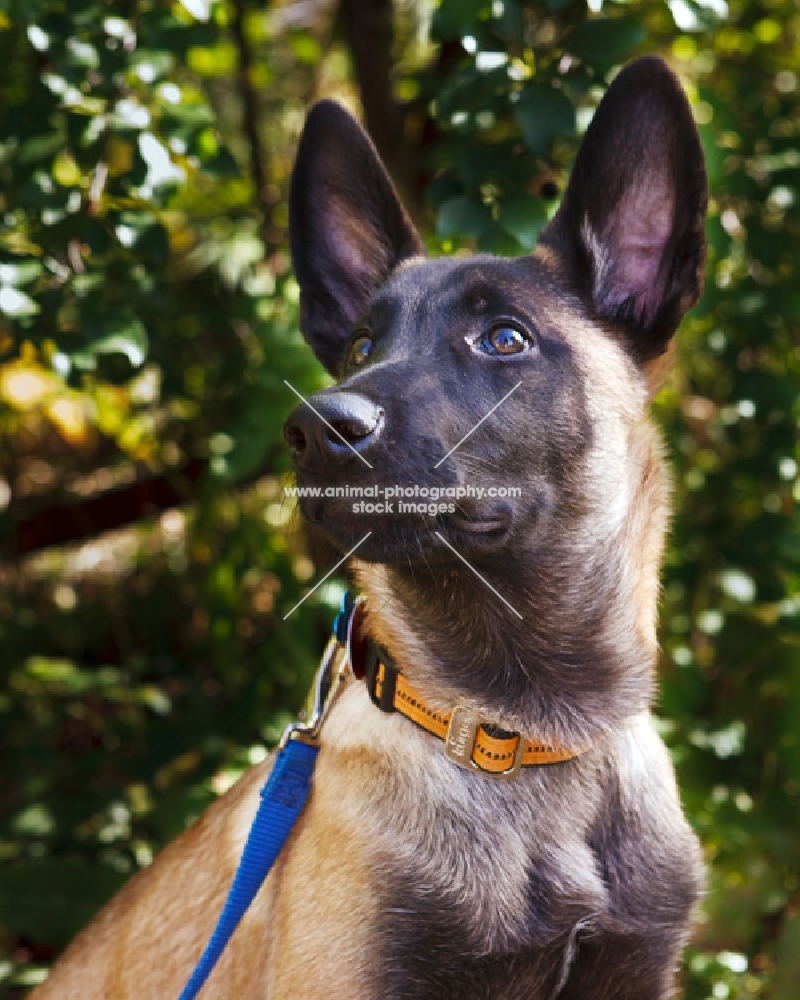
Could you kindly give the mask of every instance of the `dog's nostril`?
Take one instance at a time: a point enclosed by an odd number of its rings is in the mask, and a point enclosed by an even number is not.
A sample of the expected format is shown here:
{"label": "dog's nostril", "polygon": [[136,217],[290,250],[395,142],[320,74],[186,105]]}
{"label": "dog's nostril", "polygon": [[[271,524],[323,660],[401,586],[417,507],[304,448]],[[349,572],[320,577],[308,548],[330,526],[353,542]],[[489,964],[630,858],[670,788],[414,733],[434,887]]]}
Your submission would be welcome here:
{"label": "dog's nostril", "polygon": [[299,457],[305,452],[308,442],[304,432],[298,425],[290,425],[285,427],[284,432],[284,437],[293,457]]}
{"label": "dog's nostril", "polygon": [[349,456],[350,450],[362,450],[371,446],[380,438],[384,417],[384,409],[370,400],[357,394],[332,390],[316,394],[308,405],[302,404],[293,411],[284,425],[284,438],[289,448],[293,460],[299,465],[306,465],[323,456],[340,458]]}

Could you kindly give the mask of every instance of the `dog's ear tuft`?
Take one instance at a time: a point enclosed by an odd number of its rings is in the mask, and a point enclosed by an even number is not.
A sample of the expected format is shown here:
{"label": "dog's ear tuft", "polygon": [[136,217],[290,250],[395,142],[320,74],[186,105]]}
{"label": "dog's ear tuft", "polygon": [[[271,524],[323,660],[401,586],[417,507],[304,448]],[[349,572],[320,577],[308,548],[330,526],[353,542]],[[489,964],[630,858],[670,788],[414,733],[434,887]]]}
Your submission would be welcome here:
{"label": "dog's ear tuft", "polygon": [[290,191],[290,237],[294,268],[301,292],[301,326],[305,337],[324,366],[334,375],[340,374],[345,346],[355,321],[362,315],[371,294],[382,284],[399,261],[424,253],[422,241],[404,210],[389,177],[368,135],[343,107],[327,99],[316,104],[309,113],[299,146]]}
{"label": "dog's ear tuft", "polygon": [[676,76],[659,57],[637,59],[618,74],[600,104],[581,145],[562,206],[542,240],[575,253],[582,284],[596,314],[624,328],[636,357],[645,362],[663,353],[684,312],[697,301],[701,290],[705,250],[704,226],[707,203],[707,185],[702,148],[687,99]]}

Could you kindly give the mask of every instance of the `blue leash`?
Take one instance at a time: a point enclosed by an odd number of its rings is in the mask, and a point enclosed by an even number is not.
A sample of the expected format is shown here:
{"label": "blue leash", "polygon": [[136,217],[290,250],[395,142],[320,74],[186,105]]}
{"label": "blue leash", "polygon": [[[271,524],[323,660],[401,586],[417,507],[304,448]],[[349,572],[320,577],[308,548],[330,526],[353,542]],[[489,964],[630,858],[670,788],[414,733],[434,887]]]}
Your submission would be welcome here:
{"label": "blue leash", "polygon": [[292,739],[278,754],[271,774],[261,793],[261,800],[227,899],[216,927],[201,958],[178,1000],[194,1000],[213,969],[232,935],[274,864],[307,800],[319,747]]}
{"label": "blue leash", "polygon": [[271,774],[261,792],[261,801],[250,831],[227,898],[217,924],[203,954],[178,1000],[194,1000],[197,996],[278,857],[308,799],[319,748],[318,733],[339,689],[339,682],[347,669],[346,656],[347,636],[355,605],[353,595],[348,591],[343,598],[341,610],[334,623],[334,633],[329,642],[318,671],[313,691],[312,709],[308,723],[294,723],[284,732]]}

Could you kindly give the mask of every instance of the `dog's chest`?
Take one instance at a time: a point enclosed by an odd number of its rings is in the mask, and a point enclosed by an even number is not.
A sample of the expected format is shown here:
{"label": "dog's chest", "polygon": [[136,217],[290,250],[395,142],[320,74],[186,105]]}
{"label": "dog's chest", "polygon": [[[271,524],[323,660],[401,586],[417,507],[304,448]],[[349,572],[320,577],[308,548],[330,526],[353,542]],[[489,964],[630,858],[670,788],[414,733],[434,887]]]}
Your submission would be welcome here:
{"label": "dog's chest", "polygon": [[[560,973],[564,948],[573,925],[605,907],[604,890],[583,833],[591,807],[577,769],[562,769],[560,778],[526,773],[513,784],[454,768],[443,756],[440,745],[404,719],[380,717],[359,689],[348,690],[325,735],[338,759],[336,779],[342,790],[335,800],[343,825],[353,823],[376,885],[375,926],[369,930],[372,969],[381,997],[479,998],[524,996],[528,1000],[549,998]],[[583,803],[585,814],[564,815],[562,798]]]}

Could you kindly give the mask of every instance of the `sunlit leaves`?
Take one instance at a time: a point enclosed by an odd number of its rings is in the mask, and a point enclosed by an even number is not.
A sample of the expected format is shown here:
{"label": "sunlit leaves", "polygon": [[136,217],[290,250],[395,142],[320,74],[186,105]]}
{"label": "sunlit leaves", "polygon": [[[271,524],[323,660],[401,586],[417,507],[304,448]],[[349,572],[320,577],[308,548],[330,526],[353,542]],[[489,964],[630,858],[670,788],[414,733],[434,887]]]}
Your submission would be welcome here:
{"label": "sunlit leaves", "polygon": [[[31,984],[41,972],[13,942],[21,934],[47,958],[85,922],[126,874],[145,864],[215,796],[214,775],[248,763],[239,750],[279,731],[302,697],[318,643],[316,610],[309,601],[300,634],[289,626],[274,638],[273,605],[297,603],[295,566],[313,566],[285,524],[264,518],[264,503],[276,504],[280,480],[244,498],[237,489],[242,478],[285,467],[279,427],[292,404],[281,377],[305,388],[318,375],[296,329],[296,295],[283,295],[287,255],[269,259],[252,187],[227,146],[229,138],[245,163],[228,31],[218,2],[204,23],[180,4],[138,4],[117,13],[92,0],[66,5],[45,0],[0,23],[2,231],[0,235],[0,545],[8,543],[20,523],[42,511],[47,524],[73,512],[92,530],[92,502],[144,482],[160,475],[188,511],[171,509],[156,526],[145,502],[143,522],[70,551],[48,549],[36,566],[0,568],[0,634],[5,652],[0,678],[4,808],[0,817],[0,986]],[[321,44],[310,38],[304,54],[264,36],[281,65],[279,114],[267,119],[275,167],[269,171],[269,196],[277,202],[285,185],[299,117],[283,116],[310,88]],[[73,868],[93,891],[82,894],[70,883]]]}
{"label": "sunlit leaves", "polygon": [[39,305],[25,293],[17,288],[4,284],[0,289],[0,311],[9,317],[15,318],[30,317],[39,312]]}
{"label": "sunlit leaves", "polygon": [[[208,28],[164,12],[129,21],[119,16],[99,16],[101,8],[89,2],[73,11],[73,17],[60,13],[57,5],[44,2],[31,23],[14,25],[0,41],[46,53],[46,60],[28,62],[26,87],[7,109],[6,194],[22,211],[15,216],[15,229],[4,236],[10,249],[22,243],[22,236],[56,264],[50,275],[43,271],[37,283],[21,292],[16,286],[4,294],[3,312],[20,322],[34,340],[43,335],[56,342],[61,356],[76,355],[76,367],[86,369],[87,358],[114,351],[128,358],[134,368],[141,363],[148,341],[143,328],[150,326],[150,339],[160,336],[159,326],[142,317],[164,279],[163,268],[171,252],[164,226],[131,224],[121,217],[147,202],[151,212],[165,206],[176,185],[202,175],[204,161],[216,164],[216,172],[230,173],[232,161],[212,132],[214,115],[198,89],[178,83],[173,77],[187,48],[198,45]],[[103,333],[90,348],[74,335],[85,311],[72,306],[81,297],[84,273],[109,274],[125,298],[127,312],[137,320],[121,321],[120,329],[135,330],[135,334]],[[15,40],[14,31],[24,30],[24,42]],[[141,267],[150,268],[150,280],[144,280]],[[25,321],[39,313],[36,327]],[[207,18],[199,9],[192,14]]]}
{"label": "sunlit leaves", "polygon": [[106,327],[96,336],[92,338],[85,352],[91,356],[119,353],[125,357],[134,369],[142,365],[147,355],[148,342],[146,329],[140,320],[134,316],[117,315],[113,317]]}
{"label": "sunlit leaves", "polygon": [[[436,161],[444,167],[429,191],[437,210],[437,233],[441,239],[483,240],[482,247],[510,253],[531,248],[543,224],[541,205],[522,213],[527,220],[514,224],[507,205],[521,203],[538,171],[563,170],[575,140],[579,115],[584,122],[593,109],[592,83],[603,83],[606,73],[634,50],[644,37],[644,26],[636,15],[585,18],[563,4],[549,5],[552,15],[544,20],[530,8],[514,3],[476,3],[470,6],[442,3],[434,19],[433,32],[445,42],[457,39],[463,56],[438,81],[433,109],[444,133],[435,151]],[[448,148],[450,171],[461,178],[461,188],[449,192],[452,201],[439,200],[448,174]],[[500,154],[493,163],[484,155],[495,147]],[[461,233],[452,219],[464,218]],[[492,220],[480,218],[489,210]],[[467,140],[473,147],[465,153]]]}
{"label": "sunlit leaves", "polygon": [[[268,226],[256,212],[237,84],[238,61],[226,0],[110,5],[91,0],[4,5],[0,18],[0,195],[0,542],[26,516],[63,500],[74,506],[163,473],[178,485],[185,503],[115,535],[41,553],[24,566],[0,560],[0,713],[7,797],[0,822],[0,924],[51,946],[67,939],[127,873],[143,865],[272,741],[299,701],[307,672],[324,639],[328,614],[310,601],[301,624],[276,625],[316,568],[291,532],[297,515],[281,496],[281,423],[295,402],[281,380],[311,387],[320,377],[296,329],[297,284],[287,277],[285,193],[297,134],[307,103],[322,85],[352,98],[346,53],[324,28],[287,20],[298,5],[252,6],[246,17],[267,167]],[[420,140],[432,248],[529,252],[556,206],[581,131],[616,66],[641,50],[664,51],[693,93],[712,185],[706,294],[681,333],[682,364],[656,404],[673,461],[676,515],[667,558],[662,615],[661,726],[679,766],[682,795],[714,865],[705,923],[683,974],[685,1000],[746,997],[795,1000],[800,863],[800,542],[798,292],[798,48],[796,12],[788,1],[638,0],[625,6],[578,0],[442,0],[432,18],[433,70],[398,73],[395,92],[412,102],[408,133]],[[41,974],[0,963],[0,978]],[[184,474],[191,462],[206,469],[201,485]]]}

